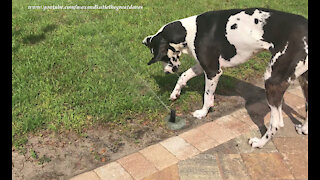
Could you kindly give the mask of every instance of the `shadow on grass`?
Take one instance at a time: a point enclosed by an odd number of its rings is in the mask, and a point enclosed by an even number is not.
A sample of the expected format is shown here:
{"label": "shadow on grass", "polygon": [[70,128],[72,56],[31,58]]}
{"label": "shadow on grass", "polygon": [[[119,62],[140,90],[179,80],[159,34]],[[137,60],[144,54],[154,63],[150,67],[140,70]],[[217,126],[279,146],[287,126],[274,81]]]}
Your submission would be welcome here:
{"label": "shadow on grass", "polygon": [[[227,75],[222,75],[219,81],[216,92],[217,95],[226,96],[238,96],[242,97],[245,101],[245,107],[251,119],[259,128],[261,135],[265,133],[267,129],[264,124],[264,118],[270,111],[266,98],[265,89],[259,87],[252,84],[238,79]],[[164,75],[162,76],[153,76],[160,88],[160,93],[162,94],[168,91],[170,92],[174,89],[177,79],[178,79],[176,75]],[[187,91],[195,91],[203,96],[204,90],[204,79],[203,75],[194,78],[189,81],[187,86],[182,90],[181,95],[182,95]],[[300,118],[304,118],[298,113],[284,102],[282,108],[294,124],[302,124],[292,115],[295,115]]]}
{"label": "shadow on grass", "polygon": [[43,28],[42,27],[42,32],[40,34],[32,35],[27,36],[23,38],[23,43],[26,44],[35,44],[40,42],[41,41],[45,40],[46,36],[45,34],[50,32],[57,28],[57,25],[51,24],[48,25]]}

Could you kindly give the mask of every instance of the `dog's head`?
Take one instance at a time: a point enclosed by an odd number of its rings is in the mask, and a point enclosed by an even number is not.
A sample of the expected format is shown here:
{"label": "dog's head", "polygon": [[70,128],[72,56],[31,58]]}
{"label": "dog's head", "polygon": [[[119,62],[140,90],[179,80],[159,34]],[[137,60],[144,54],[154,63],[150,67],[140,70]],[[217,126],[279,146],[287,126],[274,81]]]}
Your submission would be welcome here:
{"label": "dog's head", "polygon": [[154,57],[148,62],[148,66],[154,63],[159,61],[163,62],[164,70],[165,73],[173,73],[177,72],[180,65],[180,57],[182,53],[180,47],[184,46],[180,44],[169,43],[166,39],[162,37],[161,33],[154,36],[148,36],[144,39],[142,43],[147,46],[150,50]]}

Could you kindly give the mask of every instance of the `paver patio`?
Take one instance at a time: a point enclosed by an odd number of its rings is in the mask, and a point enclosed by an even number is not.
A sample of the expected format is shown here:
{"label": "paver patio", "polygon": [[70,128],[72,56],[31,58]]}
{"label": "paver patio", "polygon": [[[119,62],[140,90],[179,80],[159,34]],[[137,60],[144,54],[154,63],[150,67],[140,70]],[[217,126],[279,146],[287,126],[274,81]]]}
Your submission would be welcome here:
{"label": "paver patio", "polygon": [[220,118],[185,132],[178,136],[172,137],[161,142],[129,155],[91,171],[76,176],[71,178],[72,180],[93,179],[107,180],[116,179],[143,179],[147,180],[156,179],[222,179],[226,180],[237,179],[308,179],[308,135],[298,135],[295,131],[294,122],[298,121],[303,122],[301,118],[305,116],[303,95],[300,87],[296,87],[286,92],[284,99],[287,109],[291,111],[288,115],[283,111],[285,127],[280,129],[270,142],[261,149],[252,149],[248,144],[248,138],[255,136],[261,137],[259,126],[267,125],[269,123],[270,113],[268,113],[262,118],[260,123],[253,122],[247,111],[262,115],[262,111],[268,112],[266,105],[260,102],[238,110],[229,115]]}

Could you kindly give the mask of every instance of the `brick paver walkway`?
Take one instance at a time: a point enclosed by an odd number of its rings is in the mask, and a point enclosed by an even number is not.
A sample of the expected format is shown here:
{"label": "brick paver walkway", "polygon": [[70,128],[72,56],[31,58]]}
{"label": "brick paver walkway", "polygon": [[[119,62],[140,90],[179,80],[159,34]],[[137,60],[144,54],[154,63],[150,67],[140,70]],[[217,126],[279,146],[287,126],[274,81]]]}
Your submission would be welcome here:
{"label": "brick paver walkway", "polygon": [[[294,123],[302,122],[305,115],[304,99],[300,88],[296,87],[287,91],[284,97],[284,101],[287,106],[283,106],[284,110],[283,114],[284,118],[285,127],[280,129],[273,139],[261,149],[252,149],[248,144],[248,139],[255,136],[261,137],[259,126],[263,124],[254,123],[248,113],[248,108],[258,115],[262,111],[269,112],[269,110],[266,104],[259,102],[237,111],[233,113],[183,133],[178,136],[172,137],[163,141],[98,168],[71,178],[73,180],[98,180],[127,179],[142,179],[147,180],[156,179],[163,180],[176,179],[187,180],[202,179],[207,180],[255,179],[259,180],[264,179],[308,179],[308,136],[298,135],[295,130]],[[269,124],[270,112],[264,116],[264,125]],[[287,114],[284,112],[291,112]]]}

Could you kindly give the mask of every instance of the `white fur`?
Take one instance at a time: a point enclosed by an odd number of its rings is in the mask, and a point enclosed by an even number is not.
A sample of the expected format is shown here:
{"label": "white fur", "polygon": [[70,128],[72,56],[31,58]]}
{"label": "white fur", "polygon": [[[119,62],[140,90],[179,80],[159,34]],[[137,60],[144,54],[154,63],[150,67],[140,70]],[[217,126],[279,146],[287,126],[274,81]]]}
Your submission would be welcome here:
{"label": "white fur", "polygon": [[272,71],[272,67],[277,60],[281,55],[285,54],[286,51],[288,46],[288,41],[286,45],[287,46],[285,46],[283,51],[277,52],[271,60],[264,75],[264,79],[266,80],[270,78],[271,76]]}
{"label": "white fur", "polygon": [[210,80],[205,73],[205,86],[204,101],[202,109],[198,110],[194,112],[193,111],[193,116],[199,119],[200,119],[206,116],[209,110],[209,108],[214,106],[214,95],[219,79],[223,72],[220,68],[220,72],[214,77]]}
{"label": "white fur", "polygon": [[267,130],[267,131],[262,138],[258,138],[256,137],[252,138],[249,140],[249,144],[254,148],[260,148],[262,147],[275,135],[281,124],[281,120],[283,124],[283,120],[280,107],[276,108],[278,107],[270,106],[269,104],[269,106],[271,110],[270,124]]}
{"label": "white fur", "polygon": [[197,57],[195,51],[195,47],[194,42],[196,35],[197,30],[196,21],[197,16],[190,16],[192,17],[185,18],[180,20],[180,21],[182,24],[182,25],[186,30],[187,34],[185,40],[187,44],[188,48],[189,49],[185,52],[183,52],[188,54],[191,53],[191,54],[197,61]]}
{"label": "white fur", "polygon": [[[273,44],[262,41],[262,37],[264,33],[263,28],[265,21],[271,14],[264,12],[259,13],[256,9],[252,15],[247,15],[244,11],[229,17],[226,27],[226,37],[230,43],[230,44],[234,45],[238,53],[228,61],[220,57],[219,61],[222,67],[232,67],[245,62],[252,56],[257,53],[268,48],[273,47]],[[235,29],[231,29],[231,26],[236,24],[237,28]],[[258,24],[255,24],[254,19],[258,19],[259,20]]]}
{"label": "white fur", "polygon": [[181,90],[185,85],[186,87],[187,82],[192,78],[203,73],[203,70],[199,63],[194,66],[183,73],[182,73],[177,82],[175,87],[170,96],[171,101],[172,100],[176,100],[179,95],[180,97]]}
{"label": "white fur", "polygon": [[308,70],[308,44],[307,44],[304,36],[303,40],[305,47],[304,46],[305,51],[307,54],[306,58],[303,63],[303,61],[301,61],[299,62],[296,67],[295,72],[295,76],[298,77],[302,74]]}

